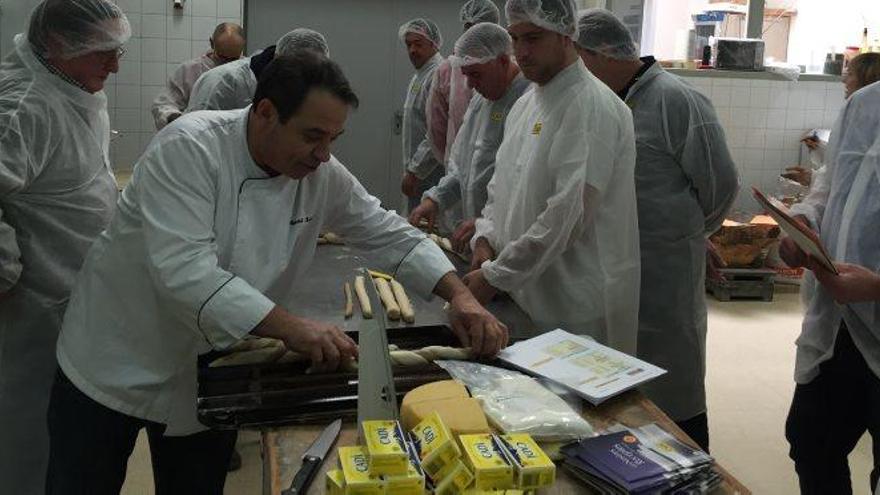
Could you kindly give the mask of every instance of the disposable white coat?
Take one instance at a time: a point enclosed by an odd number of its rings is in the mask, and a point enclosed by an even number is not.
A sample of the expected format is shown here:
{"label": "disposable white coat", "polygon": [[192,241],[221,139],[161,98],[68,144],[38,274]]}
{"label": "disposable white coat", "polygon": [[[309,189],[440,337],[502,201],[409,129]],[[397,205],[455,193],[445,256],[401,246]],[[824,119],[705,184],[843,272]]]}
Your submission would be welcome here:
{"label": "disposable white coat", "polygon": [[169,117],[178,116],[186,111],[193,87],[201,75],[211,69],[217,67],[217,62],[207,53],[198,58],[185,62],[178,67],[168,81],[165,88],[159,93],[153,103],[152,112],[157,131],[167,125]]}
{"label": "disposable white coat", "polygon": [[188,112],[203,110],[225,110],[240,109],[250,105],[257,86],[257,78],[250,66],[250,57],[245,57],[236,61],[224,64],[207,71],[198,78],[192,89],[187,109]]}
{"label": "disposable white coat", "polygon": [[472,97],[475,93],[468,84],[466,78],[462,73],[459,64],[454,62],[454,56],[445,59],[439,64],[434,73],[430,93],[427,99],[427,134],[435,159],[445,166],[456,136],[463,123],[464,117]]}
{"label": "disposable white coat", "polygon": [[48,455],[47,406],[56,368],[55,345],[71,287],[92,242],[111,219],[118,191],[108,161],[109,125],[104,92],[90,94],[50,73],[35,57],[24,35],[17,35],[14,49],[0,65],[0,292],[11,295],[0,302],[0,481],[0,492],[20,494],[42,494]]}
{"label": "disposable white coat", "polygon": [[156,136],[137,165],[131,182],[122,194],[117,215],[90,252],[74,290],[58,344],[58,363],[73,383],[89,397],[118,412],[168,425],[166,435],[185,435],[203,429],[196,419],[197,356],[211,349],[225,349],[249,333],[276,304],[288,307],[295,284],[308,282],[302,279],[313,258],[318,234],[326,229],[343,234],[348,244],[365,252],[375,268],[395,274],[411,291],[427,296],[441,277],[454,269],[440,249],[402,218],[384,210],[335,157],[301,181],[282,176],[269,177],[249,156],[246,138],[248,109],[220,112],[198,112],[182,116]]}
{"label": "disposable white coat", "polygon": [[506,93],[496,101],[489,100],[477,93],[472,99],[459,132],[451,149],[447,172],[438,185],[426,192],[425,196],[435,201],[445,213],[460,204],[463,219],[474,219],[478,217],[486,203],[488,193],[487,188],[495,169],[496,153],[504,138],[505,122],[513,105],[528,89],[530,82],[519,74],[511,83]]}
{"label": "disposable white coat", "polygon": [[691,86],[654,63],[630,89],[625,103],[632,109],[637,151],[635,174],[641,251],[641,282],[638,353],[640,358],[666,369],[669,373],[645,385],[642,390],[674,420],[687,420],[706,411],[705,376],[707,313],[705,298],[705,238],[719,228],[738,191],[738,173],[728,150],[723,130],[711,102]]}
{"label": "disposable white coat", "polygon": [[485,237],[499,254],[496,260],[483,263],[484,274],[491,285],[508,293],[533,318],[539,331],[560,327],[574,333],[589,335],[628,354],[636,351],[639,286],[639,254],[635,188],[634,184],[635,148],[632,119],[629,109],[578,60],[555,76],[550,82],[526,92],[516,103],[507,118],[505,136],[497,155],[495,173],[489,184],[489,196],[474,238]]}
{"label": "disposable white coat", "polygon": [[402,130],[402,141],[404,169],[414,174],[421,179],[427,179],[440,164],[434,155],[427,134],[427,117],[426,112],[428,96],[431,90],[431,85],[434,71],[443,59],[439,52],[424,64],[412,77],[408,86],[404,107]]}
{"label": "disposable white coat", "polygon": [[[877,233],[877,227],[880,223],[880,122],[880,83],[874,83],[855,92],[846,103],[833,129],[826,158],[827,173],[830,180],[830,193],[823,207],[802,209],[796,206],[791,209],[793,213],[806,215],[813,224],[819,226],[819,235],[833,260],[862,265],[876,272],[880,271],[880,237]],[[880,304],[873,302],[838,305],[821,285],[817,285],[810,298],[797,344],[795,379],[800,384],[810,383],[819,373],[821,364],[832,357],[841,319],[845,322],[854,343],[875,375],[880,376]]]}

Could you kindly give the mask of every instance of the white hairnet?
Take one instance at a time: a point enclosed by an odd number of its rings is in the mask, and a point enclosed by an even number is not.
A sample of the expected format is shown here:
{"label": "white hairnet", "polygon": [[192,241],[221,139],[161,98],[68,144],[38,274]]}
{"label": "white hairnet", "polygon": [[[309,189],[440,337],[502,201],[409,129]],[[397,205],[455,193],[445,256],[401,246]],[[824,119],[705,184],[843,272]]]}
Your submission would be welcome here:
{"label": "white hairnet", "polygon": [[577,30],[576,9],[574,0],[507,0],[505,7],[508,26],[526,22],[548,30],[553,31],[573,39],[577,38]]}
{"label": "white hairnet", "polygon": [[623,60],[635,60],[639,58],[639,52],[630,32],[622,22],[611,12],[604,9],[595,8],[583,10],[578,13],[578,36],[576,43],[583,48],[593,51],[614,59]]}
{"label": "white hairnet", "polygon": [[432,20],[423,18],[416,18],[404,23],[399,30],[399,38],[402,42],[405,41],[405,36],[410,33],[416,34],[421,36],[432,42],[437,49],[441,48],[443,43],[443,39],[439,29],[436,24]]}
{"label": "white hairnet", "polygon": [[281,56],[292,55],[301,50],[309,50],[323,55],[329,58],[329,49],[325,37],[319,32],[306,28],[297,28],[283,35],[276,43],[275,56]]}
{"label": "white hairnet", "polygon": [[483,22],[489,22],[498,24],[500,21],[500,12],[496,5],[491,0],[468,0],[462,7],[460,11],[460,21],[464,24],[477,24]]}
{"label": "white hairnet", "polygon": [[50,55],[50,51],[63,59],[71,59],[85,54],[119,49],[131,37],[131,28],[125,15],[116,5],[108,0],[44,0],[32,11],[28,31],[28,40],[36,53],[45,57]]}
{"label": "white hairnet", "polygon": [[512,40],[506,30],[497,24],[485,22],[473,26],[463,33],[455,43],[454,54],[456,64],[461,67],[485,63],[495,59],[503,54],[512,54]]}

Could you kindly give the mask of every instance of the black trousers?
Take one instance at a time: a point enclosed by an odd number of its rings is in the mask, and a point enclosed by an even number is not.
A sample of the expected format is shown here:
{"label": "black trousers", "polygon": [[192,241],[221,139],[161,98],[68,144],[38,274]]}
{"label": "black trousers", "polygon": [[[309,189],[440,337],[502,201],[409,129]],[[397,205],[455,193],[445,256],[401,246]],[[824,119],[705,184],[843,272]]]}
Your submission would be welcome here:
{"label": "black trousers", "polygon": [[868,367],[861,353],[855,346],[846,327],[842,324],[836,340],[833,358],[821,364],[819,374],[810,384],[797,384],[786,424],[786,436],[790,445],[790,456],[795,463],[802,494],[844,495],[853,493],[847,457],[867,430],[872,435],[874,466],[870,481],[872,494],[880,476],[880,394],[880,380]]}
{"label": "black trousers", "polygon": [[709,434],[707,413],[703,413],[692,418],[682,421],[676,422],[676,425],[686,433],[690,438],[694,440],[701,449],[707,453],[710,453],[709,446]]}
{"label": "black trousers", "polygon": [[59,370],[52,390],[48,414],[50,444],[49,463],[46,486],[46,494],[97,495],[118,495],[124,482],[128,459],[133,450],[140,428],[147,428],[157,495],[184,494],[222,495],[229,459],[235,445],[236,431],[216,431],[210,430],[183,437],[163,437],[165,425],[125,415],[101,405],[84,394]]}

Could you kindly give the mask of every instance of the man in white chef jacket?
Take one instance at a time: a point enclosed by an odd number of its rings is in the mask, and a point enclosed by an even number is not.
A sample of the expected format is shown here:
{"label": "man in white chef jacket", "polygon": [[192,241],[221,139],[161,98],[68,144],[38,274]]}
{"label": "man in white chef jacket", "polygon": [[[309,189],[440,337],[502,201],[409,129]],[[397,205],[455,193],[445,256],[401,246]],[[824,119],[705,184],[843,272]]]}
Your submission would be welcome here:
{"label": "man in white chef jacket", "polygon": [[472,240],[473,270],[464,280],[481,302],[489,301],[497,291],[506,291],[530,316],[540,332],[560,328],[571,332],[590,336],[621,351],[635,354],[638,319],[640,263],[634,176],[635,144],[631,112],[621,100],[585,68],[574,47],[577,30],[574,0],[509,0],[505,8],[516,59],[525,77],[537,84],[515,103],[507,118],[504,138],[498,150],[494,175],[488,186],[488,199]]}
{"label": "man in white chef jacket", "polygon": [[491,355],[507,344],[506,328],[479,305],[459,279],[442,251],[399,216],[385,210],[330,153],[330,144],[342,133],[349,109],[358,102],[339,66],[318,54],[305,51],[289,57],[277,57],[262,73],[252,106],[242,110],[188,113],[158,133],[135,168],[134,177],[120,199],[118,213],[89,254],[75,288],[58,343],[59,372],[49,408],[50,460],[48,483],[50,493],[116,493],[124,480],[125,463],[141,427],[148,429],[158,493],[222,493],[233,436],[205,429],[196,419],[196,358],[201,352],[228,347],[249,334],[280,339],[292,350],[309,355],[315,368],[330,369],[358,354],[354,342],[335,326],[298,317],[275,303],[288,300],[312,261],[319,232],[326,228],[344,234],[349,244],[364,251],[376,268],[389,271],[413,292],[426,296],[432,292],[450,301],[452,330],[479,355]]}

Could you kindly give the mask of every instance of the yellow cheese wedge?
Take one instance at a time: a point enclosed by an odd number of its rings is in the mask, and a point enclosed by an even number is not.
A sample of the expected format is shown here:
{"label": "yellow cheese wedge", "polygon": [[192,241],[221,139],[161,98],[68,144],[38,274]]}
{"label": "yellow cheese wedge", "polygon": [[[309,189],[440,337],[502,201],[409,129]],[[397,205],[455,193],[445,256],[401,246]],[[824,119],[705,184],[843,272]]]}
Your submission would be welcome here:
{"label": "yellow cheese wedge", "polygon": [[406,394],[401,404],[401,422],[405,429],[410,430],[432,413],[436,411],[450,430],[456,436],[463,434],[488,433],[490,429],[478,400],[470,397],[465,386],[455,380],[447,380],[427,384],[416,388]]}
{"label": "yellow cheese wedge", "polygon": [[490,428],[478,399],[469,398],[451,398],[436,400],[428,400],[404,405],[401,409],[401,422],[405,429],[412,429],[427,417],[436,412],[455,437],[464,434],[489,433]]}
{"label": "yellow cheese wedge", "polygon": [[428,400],[434,400],[452,398],[465,398],[469,397],[468,391],[464,385],[454,380],[444,380],[423,385],[413,389],[404,396],[402,403],[402,407],[411,404]]}

